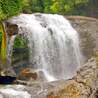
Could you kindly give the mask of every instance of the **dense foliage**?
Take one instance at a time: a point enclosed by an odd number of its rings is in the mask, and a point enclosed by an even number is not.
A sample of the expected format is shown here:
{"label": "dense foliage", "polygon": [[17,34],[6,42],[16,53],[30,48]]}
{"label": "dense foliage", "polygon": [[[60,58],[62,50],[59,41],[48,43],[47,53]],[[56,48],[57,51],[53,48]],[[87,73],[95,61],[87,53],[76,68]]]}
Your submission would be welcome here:
{"label": "dense foliage", "polygon": [[[25,0],[26,4],[23,9],[23,12],[28,13],[36,12],[47,13],[55,13],[65,15],[82,15],[87,16],[98,17],[98,0]],[[25,3],[23,4],[25,5]]]}
{"label": "dense foliage", "polygon": [[22,11],[22,0],[0,0],[0,20],[3,20],[14,15],[16,15]]}
{"label": "dense foliage", "polygon": [[24,38],[20,36],[16,36],[14,43],[14,48],[26,48],[27,46],[27,40]]}
{"label": "dense foliage", "polygon": [[7,18],[18,14],[22,12],[27,13],[39,12],[44,13],[55,13],[65,15],[84,15],[89,16],[98,17],[98,13],[97,15],[98,9],[98,0],[0,0],[0,20],[2,20],[7,19]]}
{"label": "dense foliage", "polygon": [[38,12],[51,13],[64,14],[62,15],[67,14],[69,14],[67,13],[73,12],[76,7],[82,4],[83,5],[87,3],[88,3],[89,0],[27,0],[28,2],[27,3],[29,4],[27,5],[31,7],[28,7],[30,12],[31,9],[31,12]]}

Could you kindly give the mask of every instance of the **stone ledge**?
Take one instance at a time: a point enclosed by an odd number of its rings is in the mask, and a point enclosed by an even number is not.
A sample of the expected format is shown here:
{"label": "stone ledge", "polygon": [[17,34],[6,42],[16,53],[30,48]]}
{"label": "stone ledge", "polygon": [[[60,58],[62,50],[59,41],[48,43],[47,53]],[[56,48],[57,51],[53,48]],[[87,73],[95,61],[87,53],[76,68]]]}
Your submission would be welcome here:
{"label": "stone ledge", "polygon": [[94,21],[98,22],[98,19],[90,17],[80,16],[66,16],[67,19],[72,20],[76,19],[77,21],[77,19],[82,20]]}

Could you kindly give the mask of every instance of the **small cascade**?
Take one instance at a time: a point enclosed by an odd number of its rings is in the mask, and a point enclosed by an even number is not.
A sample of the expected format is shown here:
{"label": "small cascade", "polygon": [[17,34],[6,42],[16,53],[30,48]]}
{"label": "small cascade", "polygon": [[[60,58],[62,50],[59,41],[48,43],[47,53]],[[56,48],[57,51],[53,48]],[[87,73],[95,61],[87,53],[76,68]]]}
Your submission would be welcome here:
{"label": "small cascade", "polygon": [[7,56],[9,64],[11,64],[11,60],[12,62],[11,58],[13,50],[14,41],[16,37],[16,35],[12,35],[14,36],[11,36],[7,46],[8,46],[7,49]]}
{"label": "small cascade", "polygon": [[32,64],[32,68],[38,69],[43,71],[48,81],[53,81],[57,79],[68,79],[74,76],[75,73],[77,69],[81,64],[81,53],[79,47],[79,39],[78,34],[66,18],[60,15],[44,14],[22,14],[19,16],[15,17],[8,21],[13,24],[17,24],[19,29],[19,34],[21,34],[27,38],[29,42],[28,45],[28,46],[30,50],[30,63]]}

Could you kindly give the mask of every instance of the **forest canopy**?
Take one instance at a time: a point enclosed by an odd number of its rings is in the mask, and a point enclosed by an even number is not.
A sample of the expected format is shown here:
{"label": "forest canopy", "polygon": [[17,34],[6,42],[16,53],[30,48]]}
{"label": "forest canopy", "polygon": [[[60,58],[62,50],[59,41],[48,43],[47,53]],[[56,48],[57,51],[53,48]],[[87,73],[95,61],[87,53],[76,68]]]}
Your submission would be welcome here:
{"label": "forest canopy", "polygon": [[36,12],[47,13],[53,13],[65,15],[78,15],[87,16],[98,17],[98,0],[0,0],[0,20],[3,20],[15,15],[19,14],[20,13],[32,13]]}
{"label": "forest canopy", "polygon": [[22,10],[22,0],[0,0],[0,20],[3,20],[9,17],[19,14]]}

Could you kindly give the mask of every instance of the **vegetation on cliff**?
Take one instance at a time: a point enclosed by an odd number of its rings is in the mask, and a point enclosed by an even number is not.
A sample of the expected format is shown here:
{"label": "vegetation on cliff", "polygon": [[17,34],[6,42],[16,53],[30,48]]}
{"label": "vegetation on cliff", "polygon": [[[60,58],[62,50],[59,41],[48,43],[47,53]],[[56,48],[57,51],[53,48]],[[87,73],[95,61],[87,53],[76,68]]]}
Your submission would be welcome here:
{"label": "vegetation on cliff", "polygon": [[24,38],[20,36],[16,36],[14,43],[14,48],[26,48],[27,46],[27,40]]}
{"label": "vegetation on cliff", "polygon": [[22,0],[0,0],[0,20],[3,20],[8,18],[9,17],[16,15],[22,11]]}
{"label": "vegetation on cliff", "polygon": [[98,17],[97,13],[98,7],[98,1],[96,0],[0,0],[0,20],[2,20],[7,19],[7,18],[18,14],[22,12],[27,13],[39,12],[44,13],[55,13],[65,15],[82,15],[89,16]]}

